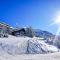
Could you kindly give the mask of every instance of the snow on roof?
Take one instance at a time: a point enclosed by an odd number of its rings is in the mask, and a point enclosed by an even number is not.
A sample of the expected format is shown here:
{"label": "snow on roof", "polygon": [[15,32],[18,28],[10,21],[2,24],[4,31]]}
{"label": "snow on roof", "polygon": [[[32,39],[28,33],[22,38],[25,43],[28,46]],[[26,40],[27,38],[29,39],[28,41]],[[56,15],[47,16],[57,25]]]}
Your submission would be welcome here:
{"label": "snow on roof", "polygon": [[0,22],[0,25],[2,25],[9,28],[14,28],[9,25],[3,22]]}

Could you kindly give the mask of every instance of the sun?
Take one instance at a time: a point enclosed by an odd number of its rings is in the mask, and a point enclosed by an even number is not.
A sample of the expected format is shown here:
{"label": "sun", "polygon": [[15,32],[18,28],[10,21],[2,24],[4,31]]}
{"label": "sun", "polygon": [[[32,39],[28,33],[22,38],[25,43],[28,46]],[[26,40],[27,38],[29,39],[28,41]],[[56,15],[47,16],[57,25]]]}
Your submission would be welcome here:
{"label": "sun", "polygon": [[54,24],[60,25],[60,15],[56,16],[54,20]]}
{"label": "sun", "polygon": [[53,23],[56,25],[57,25],[58,29],[57,30],[56,35],[59,35],[60,31],[60,11],[59,11],[55,14],[57,15],[53,18],[55,18]]}
{"label": "sun", "polygon": [[59,11],[55,14],[52,25],[56,25],[58,29],[57,29],[56,33],[55,40],[58,40],[57,34],[58,36],[60,33],[60,11]]}
{"label": "sun", "polygon": [[52,19],[52,24],[51,22],[50,26],[55,25],[53,26],[57,26],[56,36],[57,35],[59,35],[60,33],[60,11],[57,11],[54,15]]}
{"label": "sun", "polygon": [[58,25],[60,28],[60,11],[58,11],[55,15],[53,19],[52,25]]}

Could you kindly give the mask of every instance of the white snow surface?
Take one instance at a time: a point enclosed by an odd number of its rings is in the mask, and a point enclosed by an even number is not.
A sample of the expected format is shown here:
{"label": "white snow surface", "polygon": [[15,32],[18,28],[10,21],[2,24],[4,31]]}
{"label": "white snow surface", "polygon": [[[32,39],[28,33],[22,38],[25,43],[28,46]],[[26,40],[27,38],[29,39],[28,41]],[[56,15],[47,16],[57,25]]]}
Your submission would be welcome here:
{"label": "white snow surface", "polygon": [[31,38],[27,37],[26,38],[22,37],[18,37],[10,36],[7,38],[0,38],[0,53],[1,53],[5,52],[9,54],[14,54],[12,55],[16,54],[20,54],[23,53],[21,54],[26,53],[27,45],[27,41]]}
{"label": "white snow surface", "polygon": [[10,36],[10,34],[8,38],[0,38],[0,54],[2,54],[6,53],[11,55],[15,55],[26,54],[26,53],[31,54],[40,54],[44,53],[57,52],[60,50],[54,46],[46,44],[44,41],[41,41],[36,38],[22,37],[18,37]]}
{"label": "white snow surface", "polygon": [[[41,59],[41,60],[60,60],[60,52],[58,52],[60,50],[56,48],[55,46],[49,45],[45,43],[44,41],[39,41],[37,38],[29,38],[29,37],[14,37],[14,36],[11,36],[9,35],[9,37],[8,38],[0,38],[0,60],[40,60]],[[55,52],[55,53],[49,53],[49,52]],[[42,54],[42,53],[48,53],[48,54]],[[29,54],[26,54],[26,53],[29,53]],[[41,54],[40,53],[41,53]]]}

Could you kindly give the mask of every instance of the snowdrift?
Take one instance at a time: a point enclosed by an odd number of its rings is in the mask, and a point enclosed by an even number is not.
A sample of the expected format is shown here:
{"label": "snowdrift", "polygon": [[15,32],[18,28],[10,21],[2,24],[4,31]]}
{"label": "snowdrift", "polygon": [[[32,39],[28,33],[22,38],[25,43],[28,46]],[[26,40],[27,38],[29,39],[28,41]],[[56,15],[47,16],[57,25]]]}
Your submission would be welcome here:
{"label": "snowdrift", "polygon": [[13,55],[20,54],[40,54],[44,53],[57,52],[60,50],[54,46],[46,44],[44,41],[39,41],[39,40],[27,37],[19,37],[9,36],[9,38],[0,38],[0,54],[4,54],[5,53]]}
{"label": "snowdrift", "polygon": [[36,54],[42,53],[40,54],[45,53],[49,53],[58,52],[60,50],[58,48],[52,45],[49,45],[44,42],[45,41],[33,40],[29,40],[28,45],[28,52],[31,53],[35,54],[38,53]]}

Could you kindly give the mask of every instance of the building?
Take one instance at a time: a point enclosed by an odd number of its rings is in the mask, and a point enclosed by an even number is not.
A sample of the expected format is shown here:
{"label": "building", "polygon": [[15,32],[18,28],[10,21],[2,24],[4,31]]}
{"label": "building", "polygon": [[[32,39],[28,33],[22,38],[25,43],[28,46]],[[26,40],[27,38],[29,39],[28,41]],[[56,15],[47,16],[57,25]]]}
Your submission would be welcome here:
{"label": "building", "polygon": [[18,36],[25,36],[26,32],[24,28],[16,28],[18,29],[14,29],[11,33],[11,35]]}
{"label": "building", "polygon": [[32,37],[32,32],[31,28],[13,28],[7,24],[5,23],[0,23],[0,37],[8,37],[9,34],[15,36],[25,36]]}
{"label": "building", "polygon": [[10,26],[5,23],[0,22],[0,37],[8,37],[8,32],[9,34],[11,29]]}
{"label": "building", "polygon": [[0,21],[0,37],[8,37],[8,34],[15,36],[25,36],[25,32],[26,32],[24,28],[13,28],[7,24],[5,23],[1,23]]}

